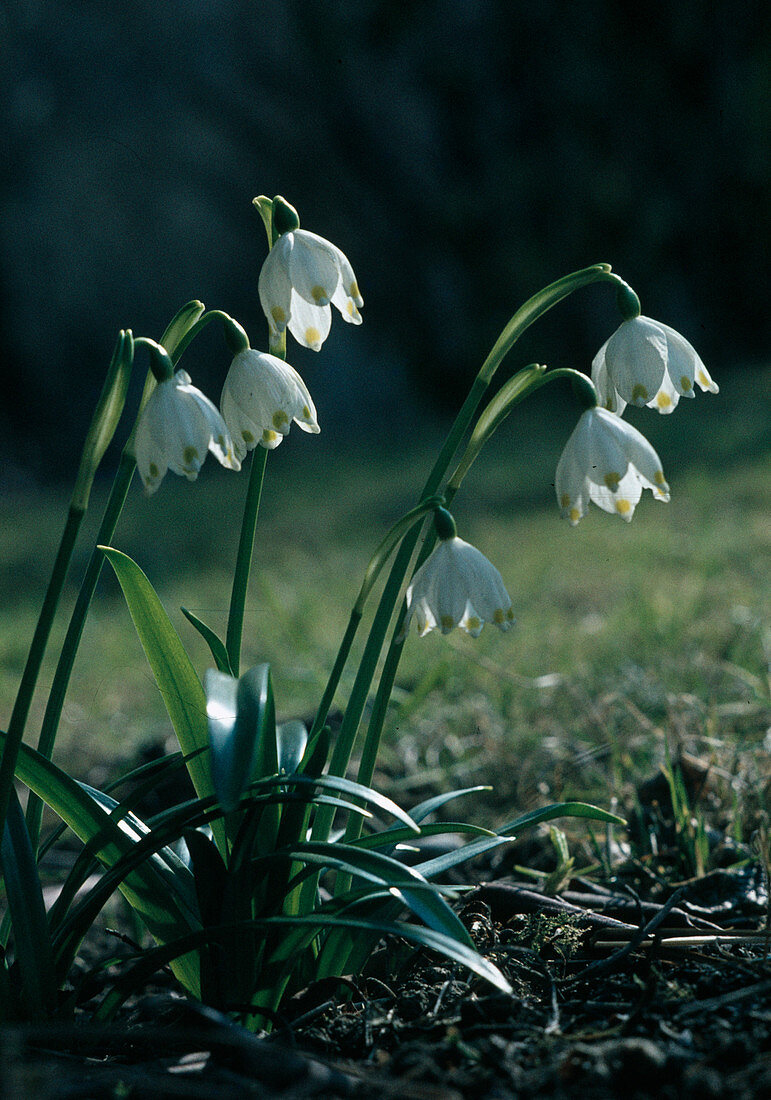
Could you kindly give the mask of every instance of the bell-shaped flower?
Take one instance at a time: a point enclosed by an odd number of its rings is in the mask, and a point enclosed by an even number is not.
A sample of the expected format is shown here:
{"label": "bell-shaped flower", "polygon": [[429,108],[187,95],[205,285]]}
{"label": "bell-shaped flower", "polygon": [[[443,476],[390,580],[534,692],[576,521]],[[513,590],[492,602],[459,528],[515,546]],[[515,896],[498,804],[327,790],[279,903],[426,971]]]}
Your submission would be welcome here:
{"label": "bell-shaped flower", "polygon": [[596,406],[583,412],[561,455],[556,472],[555,487],[562,514],[574,525],[578,523],[592,501],[605,511],[621,515],[625,520],[630,521],[644,488],[650,489],[657,500],[669,501],[669,488],[664,477],[660,460],[654,449],[639,431],[608,410]]}
{"label": "bell-shaped flower", "polygon": [[294,421],[304,431],[317,434],[320,430],[316,417],[316,410],[307,388],[297,371],[287,363],[272,354],[247,349],[235,355],[224,384],[220,404],[223,416],[232,437],[237,458],[242,461],[247,452],[259,444],[267,449],[273,449],[279,445]]}
{"label": "bell-shaped flower", "polygon": [[149,398],[137,423],[135,439],[135,452],[138,469],[147,493],[154,493],[168,470],[195,480],[209,450],[223,466],[237,471],[241,464],[234,452],[233,443],[225,421],[213,403],[198,389],[192,385],[189,375],[180,369],[169,379],[159,382]]}
{"label": "bell-shaped flower", "polygon": [[480,551],[455,535],[440,541],[430,556],[415,574],[407,591],[407,613],[401,633],[405,637],[414,614],[420,637],[437,627],[445,634],[458,625],[476,638],[486,622],[493,622],[505,632],[515,622],[511,602],[499,572]]}
{"label": "bell-shaped flower", "polygon": [[320,349],[330,330],[331,322],[330,303],[338,309],[345,321],[359,325],[362,320],[359,309],[364,305],[351,264],[341,250],[323,238],[306,230],[294,229],[281,235],[267,256],[260,273],[258,285],[261,304],[268,321],[273,339],[277,339],[287,328],[301,345],[316,351]]}
{"label": "bell-shaped flower", "polygon": [[681,397],[695,397],[694,385],[698,384],[702,390],[717,393],[718,389],[696,351],[680,334],[666,325],[643,316],[639,316],[623,322],[595,356],[591,372],[602,406],[620,415],[627,403],[656,409],[661,413],[671,413]]}

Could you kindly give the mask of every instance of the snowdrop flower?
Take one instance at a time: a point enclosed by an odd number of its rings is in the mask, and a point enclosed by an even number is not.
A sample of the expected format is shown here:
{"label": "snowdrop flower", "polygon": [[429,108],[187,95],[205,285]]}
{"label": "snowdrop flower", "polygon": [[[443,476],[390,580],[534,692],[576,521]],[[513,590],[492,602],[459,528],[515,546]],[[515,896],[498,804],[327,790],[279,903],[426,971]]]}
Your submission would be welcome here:
{"label": "snowdrop flower", "polygon": [[562,513],[575,526],[587,510],[590,499],[606,512],[617,513],[629,522],[644,488],[649,488],[657,500],[667,501],[671,498],[658,455],[641,433],[607,409],[596,407],[584,411],[566,445],[558,463],[555,482],[557,496]]}
{"label": "snowdrop flower", "polygon": [[307,388],[297,371],[287,363],[273,355],[248,348],[234,357],[223,387],[220,404],[223,416],[232,437],[237,457],[241,462],[247,453],[258,444],[267,449],[273,449],[279,445],[294,421],[304,431],[316,434],[320,431],[316,418],[316,410]]}
{"label": "snowdrop flower", "polygon": [[711,378],[695,349],[679,334],[668,326],[642,315],[624,321],[594,357],[591,374],[599,393],[601,405],[620,416],[627,403],[658,409],[659,413],[671,413],[681,397],[694,397],[694,382],[703,390],[717,394],[718,387]]}
{"label": "snowdrop flower", "polygon": [[190,376],[182,369],[166,380],[160,381],[148,400],[137,424],[135,442],[137,466],[147,493],[155,492],[168,469],[177,474],[183,474],[190,480],[195,480],[209,450],[224,467],[240,470],[240,462],[234,454],[232,440],[224,420],[212,402],[199,390],[191,384]]}
{"label": "snowdrop flower", "polygon": [[260,273],[258,286],[261,305],[269,323],[272,339],[278,339],[287,327],[300,344],[315,351],[319,350],[330,331],[331,321],[330,303],[338,309],[345,321],[359,325],[362,320],[359,310],[363,303],[352,267],[342,251],[325,239],[305,230],[295,228],[280,235],[264,262]]}
{"label": "snowdrop flower", "polygon": [[407,591],[407,613],[400,637],[405,637],[414,614],[420,637],[438,626],[444,635],[458,625],[476,638],[480,634],[485,622],[493,622],[506,632],[514,622],[511,602],[499,572],[479,550],[457,537],[449,512],[442,513],[452,522],[452,535],[442,538],[430,556],[415,574]]}

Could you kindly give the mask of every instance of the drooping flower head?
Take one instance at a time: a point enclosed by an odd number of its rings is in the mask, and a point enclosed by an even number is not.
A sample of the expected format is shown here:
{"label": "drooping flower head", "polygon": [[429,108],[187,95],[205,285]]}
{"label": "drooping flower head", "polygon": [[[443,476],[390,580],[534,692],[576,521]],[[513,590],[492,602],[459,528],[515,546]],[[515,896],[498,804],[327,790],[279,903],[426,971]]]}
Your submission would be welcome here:
{"label": "drooping flower head", "polygon": [[423,636],[437,626],[444,635],[458,625],[476,638],[486,622],[493,622],[504,632],[515,622],[511,602],[499,572],[478,549],[457,537],[454,521],[446,511],[440,508],[436,514],[440,541],[430,556],[415,574],[407,591],[407,613],[401,633],[405,636],[414,614],[419,636]]}
{"label": "drooping flower head", "polygon": [[592,407],[583,412],[561,455],[556,472],[555,487],[562,514],[575,526],[586,513],[590,500],[606,511],[630,520],[644,488],[650,489],[657,500],[669,501],[669,490],[658,455],[642,434],[614,413],[599,407]]}
{"label": "drooping flower head", "polygon": [[717,393],[718,389],[696,351],[680,334],[668,326],[643,316],[637,316],[624,321],[598,352],[592,364],[592,378],[597,388],[601,405],[620,416],[627,403],[656,409],[661,413],[671,413],[681,397],[695,397],[694,385],[698,384],[702,390]]}
{"label": "drooping flower head", "polygon": [[316,410],[307,388],[296,370],[276,356],[247,348],[235,355],[224,384],[220,404],[223,416],[232,437],[237,458],[242,461],[247,452],[258,444],[269,450],[277,447],[289,431],[293,421],[304,431],[317,434],[320,430],[316,417]]}
{"label": "drooping flower head", "polygon": [[281,232],[261,269],[258,286],[261,305],[269,324],[272,339],[278,339],[287,328],[301,345],[318,352],[329,333],[331,325],[331,304],[337,308],[345,321],[359,325],[362,320],[360,312],[363,302],[352,266],[342,251],[324,238],[300,228],[296,213],[289,204],[277,198],[274,202],[276,227]]}
{"label": "drooping flower head", "polygon": [[159,382],[147,402],[137,423],[135,445],[137,466],[147,493],[155,492],[168,469],[191,480],[195,480],[209,450],[224,467],[236,470],[241,469],[226,423],[215,406],[201,391],[191,384],[190,376],[182,369]]}

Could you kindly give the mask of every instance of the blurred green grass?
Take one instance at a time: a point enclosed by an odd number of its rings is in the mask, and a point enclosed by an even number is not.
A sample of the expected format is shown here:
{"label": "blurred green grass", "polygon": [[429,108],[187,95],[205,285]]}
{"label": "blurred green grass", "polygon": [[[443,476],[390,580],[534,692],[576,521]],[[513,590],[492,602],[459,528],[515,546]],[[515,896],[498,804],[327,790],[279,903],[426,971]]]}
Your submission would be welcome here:
{"label": "blurred green grass", "polygon": [[[672,503],[659,505],[646,493],[630,525],[593,509],[575,530],[560,520],[553,496],[553,471],[576,414],[553,413],[545,394],[511,415],[468,477],[453,507],[461,536],[479,546],[501,570],[514,603],[518,626],[505,636],[488,626],[477,641],[459,633],[407,640],[377,779],[391,793],[406,797],[432,784],[493,783],[491,803],[501,815],[547,797],[615,798],[662,759],[666,739],[714,758],[749,799],[762,778],[758,770],[769,720],[769,565],[771,561],[769,423],[771,371],[753,370],[731,374],[717,397],[700,395],[667,418],[635,409],[631,418],[656,445],[672,488]],[[442,438],[438,425],[429,420],[389,446],[348,442],[325,435],[313,440],[296,431],[269,459],[244,636],[244,666],[266,660],[272,664],[279,717],[312,716],[370,555],[392,521],[412,505]],[[157,589],[200,673],[210,664],[206,647],[178,610],[183,604],[223,634],[245,482],[211,463],[194,486],[169,475],[154,498],[133,489],[113,543],[136,559]],[[84,636],[65,706],[56,759],[94,783],[116,774],[148,741],[170,742],[171,728],[116,584],[106,569]],[[66,492],[38,490],[4,496],[0,540],[0,691],[6,723],[63,521]],[[50,651],[55,656],[106,497],[104,486],[95,495]],[[29,739],[34,744],[54,666],[48,658],[30,719]],[[355,660],[343,681],[351,684]]]}

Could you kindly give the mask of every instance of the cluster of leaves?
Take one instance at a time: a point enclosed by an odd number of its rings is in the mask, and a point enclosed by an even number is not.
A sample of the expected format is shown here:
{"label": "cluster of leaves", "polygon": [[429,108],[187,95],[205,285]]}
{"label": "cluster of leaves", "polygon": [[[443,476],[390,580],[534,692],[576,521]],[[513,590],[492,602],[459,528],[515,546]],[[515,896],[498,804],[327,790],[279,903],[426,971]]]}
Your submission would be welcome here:
{"label": "cluster of leaves", "polygon": [[[80,943],[111,894],[118,888],[156,941],[156,946],[139,952],[112,982],[95,1015],[105,1021],[160,968],[169,965],[188,994],[267,1029],[284,999],[315,978],[341,973],[361,966],[385,933],[443,953],[506,992],[511,988],[499,970],[476,951],[468,932],[448,902],[458,889],[441,885],[442,877],[468,859],[492,850],[543,821],[566,815],[618,822],[613,815],[581,803],[556,804],[516,819],[497,833],[462,822],[428,823],[427,819],[450,800],[469,791],[454,791],[430,798],[407,813],[376,791],[344,778],[321,774],[330,739],[326,727],[314,742],[306,745],[295,722],[277,726],[268,666],[258,666],[242,677],[240,718],[211,743],[211,766],[204,690],[156,594],[136,563],[116,550],[108,551],[183,751],[140,768],[120,782],[131,781],[131,794],[121,801],[75,780],[31,748],[21,746],[17,777],[57,812],[85,845],[47,917],[33,905],[32,869],[19,854],[27,845],[4,846],[3,857],[16,956],[6,958],[1,1007],[5,1019],[70,1013],[93,978],[91,971],[75,989],[62,993]],[[316,842],[306,839],[312,814],[322,807],[371,821],[375,810],[394,822],[351,841]],[[164,774],[185,765],[198,795],[143,821],[131,810]],[[399,849],[421,837],[461,834],[471,838],[467,844],[408,866],[399,859]],[[105,870],[94,886],[83,888],[97,866]],[[96,969],[106,970],[115,960],[103,959]],[[256,739],[243,731],[257,728]]]}

